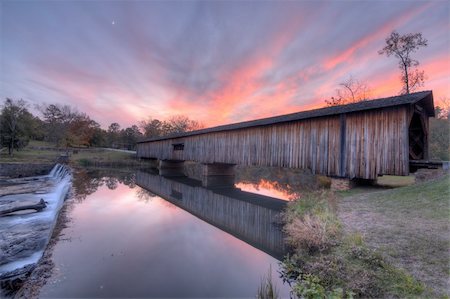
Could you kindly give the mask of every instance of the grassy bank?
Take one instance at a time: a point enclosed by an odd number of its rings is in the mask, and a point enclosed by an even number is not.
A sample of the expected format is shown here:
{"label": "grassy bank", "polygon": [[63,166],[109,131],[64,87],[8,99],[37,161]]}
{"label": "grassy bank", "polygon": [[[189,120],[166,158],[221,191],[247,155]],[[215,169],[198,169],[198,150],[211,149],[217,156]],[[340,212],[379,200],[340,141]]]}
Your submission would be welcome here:
{"label": "grassy bank", "polygon": [[34,163],[53,163],[57,162],[61,155],[69,154],[69,163],[73,166],[113,167],[136,167],[141,165],[146,162],[139,161],[133,153],[110,150],[106,149],[88,148],[77,149],[69,148],[56,148],[53,144],[44,142],[31,141],[27,146],[19,151],[15,151],[11,157],[6,151],[0,152],[0,162]]}
{"label": "grassy bank", "polygon": [[428,297],[446,297],[450,296],[449,285],[450,265],[449,261],[450,239],[449,231],[450,225],[450,178],[448,175],[432,181],[399,188],[370,193],[364,193],[349,195],[345,192],[339,195],[339,216],[342,220],[345,231],[350,234],[357,232],[362,234],[368,247],[383,253],[384,258],[390,263],[405,270],[418,280],[424,283],[426,287],[423,296]]}
{"label": "grassy bank", "polygon": [[448,290],[449,264],[448,260],[449,244],[448,228],[449,202],[449,176],[437,180],[412,186],[407,179],[399,179],[401,184],[410,186],[392,189],[371,189],[366,191],[333,193],[329,191],[325,191],[303,194],[302,198],[290,204],[285,214],[287,239],[292,248],[292,254],[282,263],[282,273],[285,280],[289,281],[296,296],[308,298],[393,297],[446,297]]}

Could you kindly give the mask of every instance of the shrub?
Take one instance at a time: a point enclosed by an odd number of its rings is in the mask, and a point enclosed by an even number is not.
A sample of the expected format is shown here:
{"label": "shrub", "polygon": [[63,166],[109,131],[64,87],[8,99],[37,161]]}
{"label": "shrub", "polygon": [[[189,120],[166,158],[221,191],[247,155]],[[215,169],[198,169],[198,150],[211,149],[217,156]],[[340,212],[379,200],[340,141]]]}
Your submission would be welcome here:
{"label": "shrub", "polygon": [[284,228],[287,235],[287,242],[296,249],[305,249],[310,253],[326,251],[335,245],[341,230],[341,226],[335,214],[330,207],[329,201],[334,199],[332,193],[321,191],[320,192],[309,194],[289,204],[288,210],[284,218],[286,224]]}

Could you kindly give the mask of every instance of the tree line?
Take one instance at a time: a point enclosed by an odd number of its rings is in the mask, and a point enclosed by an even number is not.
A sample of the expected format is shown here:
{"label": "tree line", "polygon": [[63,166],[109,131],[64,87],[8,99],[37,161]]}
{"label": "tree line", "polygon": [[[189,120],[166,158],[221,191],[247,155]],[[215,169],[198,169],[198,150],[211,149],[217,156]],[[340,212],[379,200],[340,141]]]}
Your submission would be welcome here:
{"label": "tree line", "polygon": [[150,119],[141,121],[136,125],[123,128],[116,122],[110,124],[107,129],[101,128],[100,124],[84,112],[80,112],[75,108],[68,105],[52,104],[44,104],[36,107],[41,116],[34,115],[29,109],[30,105],[26,101],[7,98],[2,104],[0,114],[0,146],[6,148],[11,156],[14,150],[18,150],[27,145],[30,140],[44,141],[53,143],[56,147],[107,147],[120,149],[135,150],[136,142],[141,139],[158,137],[190,131],[203,128],[202,124],[185,116],[174,116],[166,120]]}

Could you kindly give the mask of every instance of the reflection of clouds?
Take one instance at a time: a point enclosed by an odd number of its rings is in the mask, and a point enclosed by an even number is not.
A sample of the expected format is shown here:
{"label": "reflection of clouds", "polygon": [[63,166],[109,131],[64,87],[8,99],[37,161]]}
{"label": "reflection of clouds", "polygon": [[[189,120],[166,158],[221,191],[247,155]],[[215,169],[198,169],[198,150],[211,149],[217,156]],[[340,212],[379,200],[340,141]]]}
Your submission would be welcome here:
{"label": "reflection of clouds", "polygon": [[266,179],[260,179],[259,182],[253,183],[255,182],[240,182],[234,185],[238,188],[244,191],[249,192],[255,193],[263,195],[277,198],[290,201],[296,199],[300,197],[300,193],[294,191],[292,187],[288,184],[282,184],[278,182],[274,181],[264,180]]}

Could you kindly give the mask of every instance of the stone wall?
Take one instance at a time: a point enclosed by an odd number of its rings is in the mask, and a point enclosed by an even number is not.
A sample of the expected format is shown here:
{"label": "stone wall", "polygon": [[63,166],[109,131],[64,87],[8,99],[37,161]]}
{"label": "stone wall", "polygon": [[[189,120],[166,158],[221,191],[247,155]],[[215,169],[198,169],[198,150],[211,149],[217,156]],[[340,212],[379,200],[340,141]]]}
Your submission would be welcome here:
{"label": "stone wall", "polygon": [[33,176],[42,175],[48,174],[51,170],[55,164],[49,163],[0,163],[0,178],[13,178]]}

